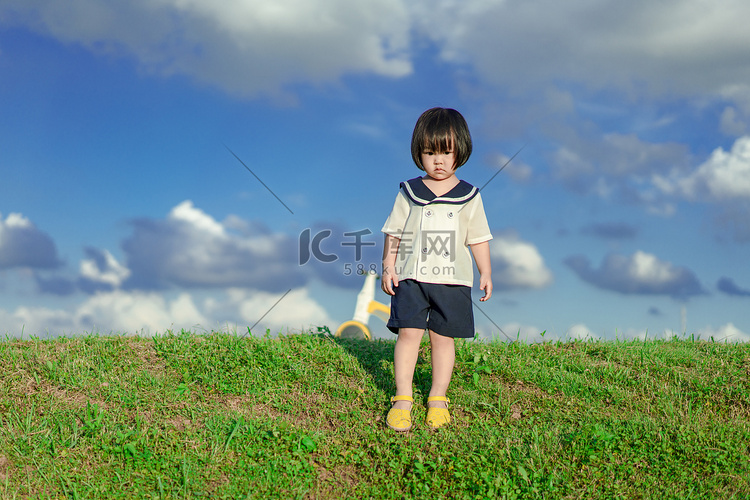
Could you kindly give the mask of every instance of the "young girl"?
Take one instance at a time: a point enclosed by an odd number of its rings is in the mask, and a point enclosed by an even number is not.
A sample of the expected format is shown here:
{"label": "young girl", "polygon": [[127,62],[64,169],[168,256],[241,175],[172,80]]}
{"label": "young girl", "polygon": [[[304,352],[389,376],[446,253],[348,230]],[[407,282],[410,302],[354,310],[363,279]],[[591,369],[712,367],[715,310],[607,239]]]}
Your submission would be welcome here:
{"label": "young girl", "polygon": [[397,431],[411,430],[412,383],[420,342],[425,330],[429,329],[432,352],[432,385],[428,399],[427,425],[435,429],[450,422],[446,393],[451,379],[455,358],[454,338],[471,338],[475,335],[471,296],[473,282],[472,253],[480,274],[480,289],[485,292],[480,301],[487,301],[492,294],[489,242],[491,236],[478,188],[456,178],[456,170],[466,163],[472,151],[471,137],[466,122],[460,113],[453,109],[433,108],[423,113],[418,120],[413,133],[411,148],[413,161],[426,175],[402,183],[392,211],[381,231],[385,233],[382,280],[382,289],[391,296],[391,316],[386,326],[398,335],[394,356],[396,392],[387,419],[388,426]]}

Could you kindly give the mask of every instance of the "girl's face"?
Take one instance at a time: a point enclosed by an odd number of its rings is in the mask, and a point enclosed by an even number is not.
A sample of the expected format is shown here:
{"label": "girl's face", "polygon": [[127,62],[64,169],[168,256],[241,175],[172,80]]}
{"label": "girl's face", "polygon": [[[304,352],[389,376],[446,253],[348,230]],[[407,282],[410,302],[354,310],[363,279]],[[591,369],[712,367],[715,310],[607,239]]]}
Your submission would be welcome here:
{"label": "girl's face", "polygon": [[453,150],[442,152],[436,152],[428,149],[424,149],[421,154],[421,161],[425,171],[430,178],[438,181],[448,179],[455,174],[455,156]]}

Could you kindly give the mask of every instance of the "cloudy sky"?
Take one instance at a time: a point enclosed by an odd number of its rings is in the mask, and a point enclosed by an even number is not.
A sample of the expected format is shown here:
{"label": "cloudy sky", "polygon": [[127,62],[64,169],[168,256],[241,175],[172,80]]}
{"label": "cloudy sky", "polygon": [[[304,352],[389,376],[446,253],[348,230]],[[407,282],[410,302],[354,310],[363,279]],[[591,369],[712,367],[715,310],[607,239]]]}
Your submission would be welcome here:
{"label": "cloudy sky", "polygon": [[[332,329],[351,317],[363,279],[355,270],[379,265],[383,226],[401,181],[420,175],[408,153],[412,127],[421,112],[435,105],[460,109],[470,125],[476,149],[458,176],[480,187],[494,239],[491,243],[495,295],[475,313],[482,336],[559,339],[584,337],[625,338],[682,334],[750,341],[750,30],[750,4],[744,0],[587,1],[431,0],[133,0],[128,2],[27,0],[0,0],[0,334],[17,336],[95,333],[154,333],[172,329],[216,330],[293,331],[325,325]],[[370,320],[375,335],[391,338],[382,322]],[[498,176],[498,169],[520,151]]]}

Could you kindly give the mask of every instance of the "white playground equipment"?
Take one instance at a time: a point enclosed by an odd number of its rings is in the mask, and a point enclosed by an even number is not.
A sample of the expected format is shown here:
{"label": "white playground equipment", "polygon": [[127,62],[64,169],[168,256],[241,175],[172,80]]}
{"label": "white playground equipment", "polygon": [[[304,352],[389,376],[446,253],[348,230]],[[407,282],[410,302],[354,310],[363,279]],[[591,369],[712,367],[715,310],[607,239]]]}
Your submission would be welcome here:
{"label": "white playground equipment", "polygon": [[390,315],[390,307],[374,300],[375,292],[375,282],[377,278],[377,274],[373,272],[369,272],[366,276],[364,285],[358,295],[353,317],[352,319],[341,324],[335,332],[334,337],[371,340],[372,336],[368,324],[370,316],[373,315],[387,323]]}

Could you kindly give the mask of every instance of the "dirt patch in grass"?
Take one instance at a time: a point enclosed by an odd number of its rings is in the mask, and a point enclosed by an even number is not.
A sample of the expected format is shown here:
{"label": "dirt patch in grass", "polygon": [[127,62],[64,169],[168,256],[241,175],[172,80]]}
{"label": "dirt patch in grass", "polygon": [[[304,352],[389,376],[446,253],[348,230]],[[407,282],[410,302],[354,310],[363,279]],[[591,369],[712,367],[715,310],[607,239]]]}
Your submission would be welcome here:
{"label": "dirt patch in grass", "polygon": [[[515,394],[526,394],[536,397],[534,398],[549,399],[556,399],[555,395],[552,395],[545,391],[540,387],[534,384],[520,380],[516,380],[515,382],[506,382],[502,384],[505,391]],[[557,399],[561,398],[558,394]]]}
{"label": "dirt patch in grass", "polygon": [[317,479],[315,483],[315,490],[309,493],[306,498],[315,499],[326,499],[341,496],[342,492],[351,492],[359,483],[357,470],[354,466],[342,465],[338,465],[333,472],[319,463],[312,462],[317,474]]}
{"label": "dirt patch in grass", "polygon": [[244,416],[255,418],[263,417],[273,419],[285,416],[268,403],[260,402],[256,396],[229,396],[220,399],[221,405],[232,411]]}
{"label": "dirt patch in grass", "polygon": [[289,405],[291,409],[286,411],[279,409],[279,405],[272,402],[260,400],[257,396],[228,396],[220,399],[220,404],[226,408],[241,415],[252,418],[281,419],[299,428],[325,430],[333,430],[339,425],[324,414],[323,409],[339,408],[344,409],[343,403],[334,401],[327,394],[308,394],[295,391],[284,394],[284,398],[294,403]]}
{"label": "dirt patch in grass", "polygon": [[[88,403],[94,404],[103,410],[108,408],[107,402],[82,392],[62,387],[52,382],[42,379],[38,382],[28,376],[19,380],[12,381],[7,387],[7,396],[11,400],[16,411],[20,414],[24,414],[32,408],[35,414],[40,416],[44,415],[45,411],[56,407],[65,406],[76,408],[85,408]],[[44,402],[48,400],[51,404]]]}
{"label": "dirt patch in grass", "polygon": [[134,338],[128,338],[124,341],[134,358],[140,362],[142,369],[158,380],[163,379],[165,374],[171,370],[167,365],[164,359],[158,355],[152,342],[146,339]]}
{"label": "dirt patch in grass", "polygon": [[219,477],[216,477],[208,480],[206,485],[207,493],[210,495],[215,492],[221,488],[226,487],[230,482],[229,478],[222,472]]}
{"label": "dirt patch in grass", "polygon": [[334,401],[326,394],[319,393],[313,394],[308,394],[298,393],[289,396],[297,401],[302,410],[301,412],[291,414],[287,416],[292,424],[299,427],[306,428],[317,428],[323,430],[333,430],[337,425],[322,414],[321,408],[333,408],[340,413],[344,413],[344,406],[342,401]]}
{"label": "dirt patch in grass", "polygon": [[43,384],[43,388],[40,392],[51,396],[54,400],[61,401],[75,407],[83,408],[88,404],[96,405],[101,410],[110,410],[111,408],[104,400],[91,397],[93,396],[77,391],[58,387],[51,384]]}
{"label": "dirt patch in grass", "polygon": [[508,382],[502,384],[502,397],[515,401],[509,407],[510,411],[509,418],[512,420],[521,420],[541,410],[538,403],[543,400],[561,400],[560,396],[551,395],[537,386],[517,379],[514,383]]}
{"label": "dirt patch in grass", "polygon": [[32,379],[27,386],[28,393],[24,394],[28,396],[39,395],[48,396],[56,405],[60,403],[77,408],[84,408],[89,403],[93,405],[97,405],[101,410],[109,409],[109,405],[103,400],[77,390],[66,388],[52,382],[42,379],[39,383],[35,383]]}
{"label": "dirt patch in grass", "polygon": [[9,458],[4,455],[0,455],[0,483],[4,483],[8,482],[11,475],[11,470],[13,467],[13,465]]}
{"label": "dirt patch in grass", "polygon": [[[51,379],[47,363],[55,363],[60,359],[60,355],[71,348],[71,344],[67,342],[45,344],[36,344],[32,355],[16,363],[14,375],[21,375],[6,378],[7,393],[22,409],[31,396],[46,395],[58,402],[75,407],[85,407],[87,403],[96,404],[101,410],[108,409],[106,389],[110,386],[111,381],[84,388],[72,387],[68,384]],[[133,360],[134,370],[142,370],[158,380],[162,380],[169,369],[163,359],[159,357],[149,341],[137,338],[122,338],[126,353],[121,358]],[[85,380],[84,384],[91,385],[91,379]],[[75,368],[67,367],[60,370]]]}
{"label": "dirt patch in grass", "polygon": [[174,427],[175,430],[182,432],[195,426],[192,420],[182,416],[176,416],[174,417],[165,419],[164,424],[168,426]]}

